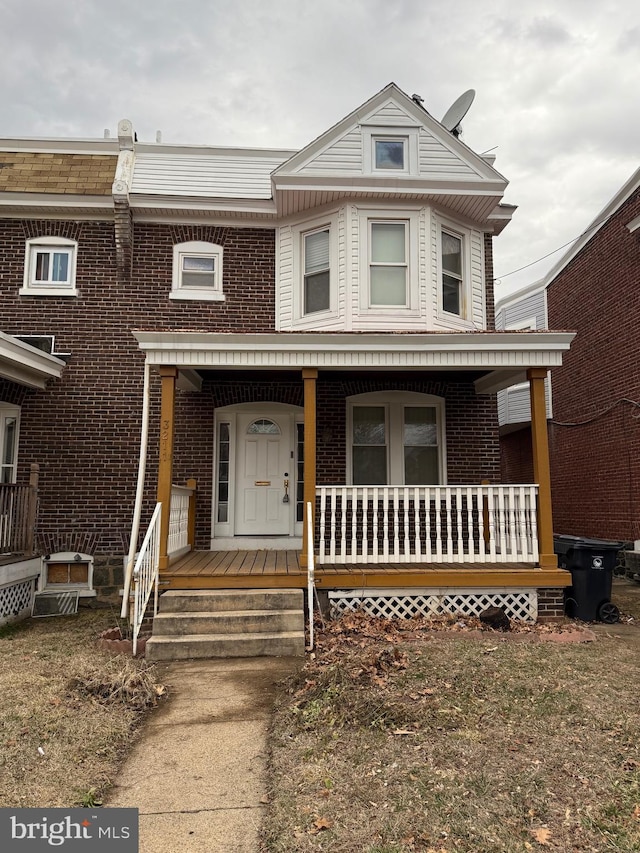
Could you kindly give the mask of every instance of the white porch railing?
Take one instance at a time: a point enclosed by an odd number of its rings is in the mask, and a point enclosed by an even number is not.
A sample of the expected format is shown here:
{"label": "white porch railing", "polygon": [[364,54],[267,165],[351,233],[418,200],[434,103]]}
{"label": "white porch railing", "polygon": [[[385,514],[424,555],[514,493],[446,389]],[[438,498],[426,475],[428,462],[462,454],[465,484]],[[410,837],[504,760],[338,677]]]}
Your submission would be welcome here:
{"label": "white porch railing", "polygon": [[305,519],[307,534],[307,599],[309,631],[309,644],[306,649],[313,652],[314,646],[314,610],[315,588],[315,564],[313,534],[313,508],[311,502],[307,502],[305,506]]}
{"label": "white porch railing", "polygon": [[190,499],[195,492],[192,488],[175,485],[171,486],[171,495],[168,542],[167,554],[174,557],[187,553],[190,549],[189,536],[189,509]]}
{"label": "white porch railing", "polygon": [[161,503],[157,503],[134,567],[133,576],[133,617],[132,622],[133,644],[133,656],[137,651],[137,641],[151,594],[154,593],[154,617],[158,612],[158,585],[159,571]]}
{"label": "white porch railing", "polygon": [[317,562],[321,564],[402,563],[475,563],[538,562],[538,547],[536,503],[538,485],[460,485],[453,486],[317,486],[319,548]]}

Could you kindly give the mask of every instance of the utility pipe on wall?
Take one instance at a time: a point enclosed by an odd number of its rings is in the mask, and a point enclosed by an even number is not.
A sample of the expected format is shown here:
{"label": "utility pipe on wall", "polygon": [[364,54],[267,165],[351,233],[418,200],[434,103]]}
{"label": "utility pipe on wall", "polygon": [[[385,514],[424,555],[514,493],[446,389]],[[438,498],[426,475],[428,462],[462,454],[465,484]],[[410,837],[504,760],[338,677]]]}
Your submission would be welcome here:
{"label": "utility pipe on wall", "polygon": [[144,492],[148,438],[150,399],[149,387],[150,383],[150,365],[145,359],[143,391],[143,404],[141,426],[140,451],[137,484],[129,550],[125,570],[123,595],[121,611],[121,618],[126,618],[128,614],[129,597],[139,534],[140,522]]}

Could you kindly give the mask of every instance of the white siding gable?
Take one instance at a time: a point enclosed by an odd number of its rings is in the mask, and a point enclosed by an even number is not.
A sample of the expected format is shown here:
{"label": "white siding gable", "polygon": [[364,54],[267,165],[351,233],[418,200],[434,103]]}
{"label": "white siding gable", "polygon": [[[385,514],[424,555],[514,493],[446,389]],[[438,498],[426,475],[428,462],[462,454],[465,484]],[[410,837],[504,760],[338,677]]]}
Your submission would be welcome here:
{"label": "white siding gable", "polygon": [[305,161],[292,170],[292,174],[327,175],[331,174],[342,175],[346,174],[361,175],[366,174],[366,149],[371,143],[371,133],[397,133],[398,137],[407,134],[417,135],[417,166],[406,176],[451,179],[482,180],[481,171],[455,151],[456,143],[447,144],[450,134],[443,129],[439,138],[427,127],[418,123],[414,116],[410,115],[394,100],[389,101],[342,132],[338,138],[330,138],[322,149],[314,153]]}

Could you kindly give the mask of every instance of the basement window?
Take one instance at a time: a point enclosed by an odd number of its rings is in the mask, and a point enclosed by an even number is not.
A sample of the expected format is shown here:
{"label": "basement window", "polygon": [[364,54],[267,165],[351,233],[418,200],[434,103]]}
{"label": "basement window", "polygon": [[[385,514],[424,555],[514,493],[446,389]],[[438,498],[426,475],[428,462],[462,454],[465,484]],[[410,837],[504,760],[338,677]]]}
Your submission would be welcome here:
{"label": "basement window", "polygon": [[70,552],[61,552],[43,557],[42,591],[47,593],[77,590],[80,597],[91,597],[96,595],[93,585],[93,559],[90,555]]}

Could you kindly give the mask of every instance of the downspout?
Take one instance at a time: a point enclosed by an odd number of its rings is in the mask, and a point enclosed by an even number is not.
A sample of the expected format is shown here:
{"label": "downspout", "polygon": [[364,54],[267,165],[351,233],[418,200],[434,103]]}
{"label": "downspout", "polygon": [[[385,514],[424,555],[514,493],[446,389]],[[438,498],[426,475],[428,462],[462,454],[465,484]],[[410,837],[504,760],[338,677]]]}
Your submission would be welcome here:
{"label": "downspout", "polygon": [[129,597],[139,534],[140,522],[144,492],[148,438],[150,399],[149,389],[150,379],[150,364],[145,360],[144,372],[143,399],[139,463],[135,502],[129,549],[125,571],[123,596],[121,611],[121,618],[126,618],[128,614]]}

